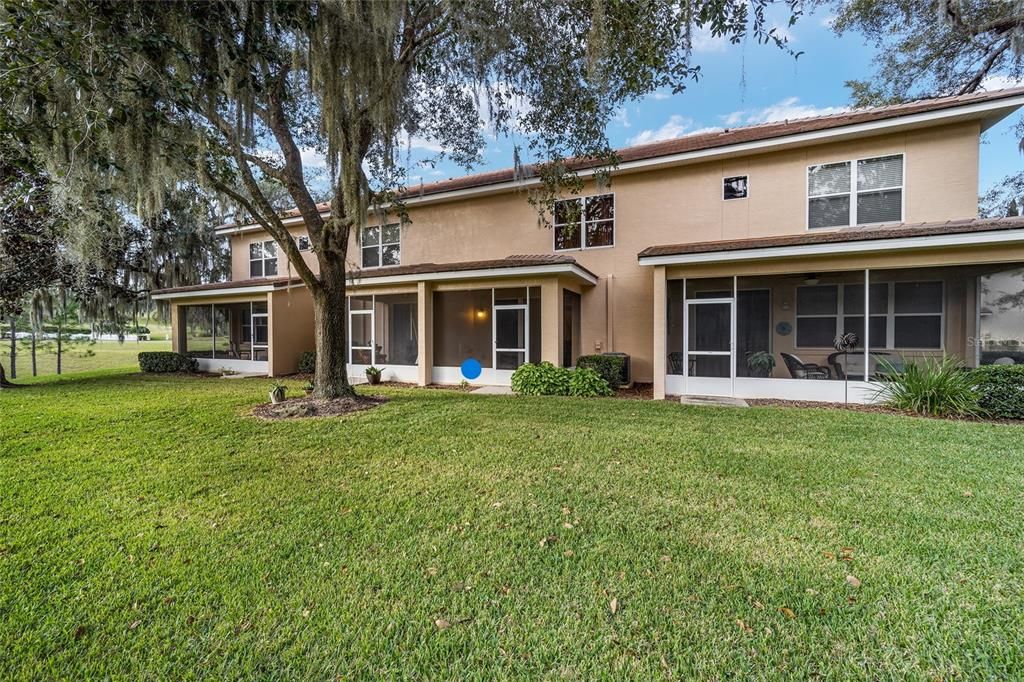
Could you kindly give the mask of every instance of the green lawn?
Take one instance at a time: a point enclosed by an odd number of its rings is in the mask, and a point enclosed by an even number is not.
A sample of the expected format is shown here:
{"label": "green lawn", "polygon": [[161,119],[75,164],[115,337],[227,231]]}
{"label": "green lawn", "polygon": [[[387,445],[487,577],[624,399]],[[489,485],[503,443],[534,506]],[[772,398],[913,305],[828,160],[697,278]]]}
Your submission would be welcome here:
{"label": "green lawn", "polygon": [[0,678],[366,677],[483,678],[803,677],[888,679],[1021,678],[1024,672],[1024,427],[963,423],[827,410],[700,408],[653,402],[476,396],[453,391],[384,388],[389,404],[346,418],[267,423],[243,415],[266,394],[268,381],[142,377],[122,370],[48,381],[0,395]]}
{"label": "green lawn", "polygon": [[[116,341],[76,342],[67,345],[62,356],[62,372],[66,374],[80,372],[131,367],[138,367],[137,356],[139,352],[168,351],[172,348],[169,340],[154,340],[141,342],[127,341],[122,344]],[[37,374],[42,375],[56,375],[56,347],[54,341],[37,346]],[[31,355],[30,348],[20,341],[16,344],[18,380],[31,376]],[[0,362],[9,373],[10,363],[10,339],[3,339],[0,343]]]}

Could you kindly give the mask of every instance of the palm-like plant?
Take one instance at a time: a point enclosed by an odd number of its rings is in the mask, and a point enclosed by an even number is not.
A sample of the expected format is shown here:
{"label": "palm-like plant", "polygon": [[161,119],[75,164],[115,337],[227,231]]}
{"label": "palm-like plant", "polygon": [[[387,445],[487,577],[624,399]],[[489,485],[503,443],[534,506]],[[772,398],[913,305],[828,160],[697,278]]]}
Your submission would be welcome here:
{"label": "palm-like plant", "polygon": [[890,406],[923,415],[938,416],[975,416],[980,414],[978,384],[978,379],[972,372],[966,371],[959,360],[948,356],[938,360],[930,358],[918,363],[909,363],[901,370],[885,360],[880,361],[885,372],[890,378],[876,391],[875,397]]}

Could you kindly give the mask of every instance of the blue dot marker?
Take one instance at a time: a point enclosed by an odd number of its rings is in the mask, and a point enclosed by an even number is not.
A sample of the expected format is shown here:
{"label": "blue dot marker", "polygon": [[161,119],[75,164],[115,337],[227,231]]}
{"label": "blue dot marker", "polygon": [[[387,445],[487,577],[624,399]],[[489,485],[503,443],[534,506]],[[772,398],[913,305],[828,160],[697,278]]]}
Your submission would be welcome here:
{"label": "blue dot marker", "polygon": [[469,358],[462,362],[460,369],[463,376],[468,380],[475,380],[481,375],[482,371],[481,363],[477,360],[473,358]]}

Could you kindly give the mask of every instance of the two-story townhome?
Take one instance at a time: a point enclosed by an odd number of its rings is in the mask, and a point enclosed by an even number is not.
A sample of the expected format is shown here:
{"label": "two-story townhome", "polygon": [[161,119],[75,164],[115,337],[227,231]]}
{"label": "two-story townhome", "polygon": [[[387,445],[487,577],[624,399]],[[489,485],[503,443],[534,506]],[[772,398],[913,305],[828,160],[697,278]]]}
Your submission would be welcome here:
{"label": "two-story townhome", "polygon": [[[581,354],[618,352],[630,355],[632,380],[653,383],[656,397],[687,394],[820,400],[866,400],[876,379],[922,357],[954,355],[968,364],[1024,362],[1024,219],[978,219],[979,135],[1024,104],[1024,88],[947,98],[714,132],[623,149],[609,187],[588,180],[585,191],[556,205],[550,226],[541,226],[524,192],[535,180],[507,169],[418,186],[405,197],[409,219],[369,226],[351,243],[350,372],[358,378],[370,364],[384,368],[384,379],[423,384],[461,382],[464,362],[474,358],[484,369],[471,383],[506,384],[520,364],[544,360],[571,367]],[[281,375],[295,372],[300,353],[313,348],[312,300],[259,225],[229,225],[217,230],[231,241],[233,281],[161,291],[154,296],[171,303],[175,350],[200,359],[203,366]],[[286,219],[301,250],[310,248],[300,217]],[[836,336],[855,334],[851,350],[835,351]]]}

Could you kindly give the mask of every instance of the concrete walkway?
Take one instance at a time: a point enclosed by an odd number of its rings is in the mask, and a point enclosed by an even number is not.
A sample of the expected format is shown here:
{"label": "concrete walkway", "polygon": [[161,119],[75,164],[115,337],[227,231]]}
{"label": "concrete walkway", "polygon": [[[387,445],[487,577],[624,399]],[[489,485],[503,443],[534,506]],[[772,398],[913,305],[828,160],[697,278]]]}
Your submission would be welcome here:
{"label": "concrete walkway", "polygon": [[471,391],[472,394],[495,395],[514,395],[510,386],[482,386]]}
{"label": "concrete walkway", "polygon": [[744,400],[736,398],[711,396],[695,396],[691,395],[680,397],[680,403],[686,405],[715,406],[740,407],[749,407],[748,403]]}

